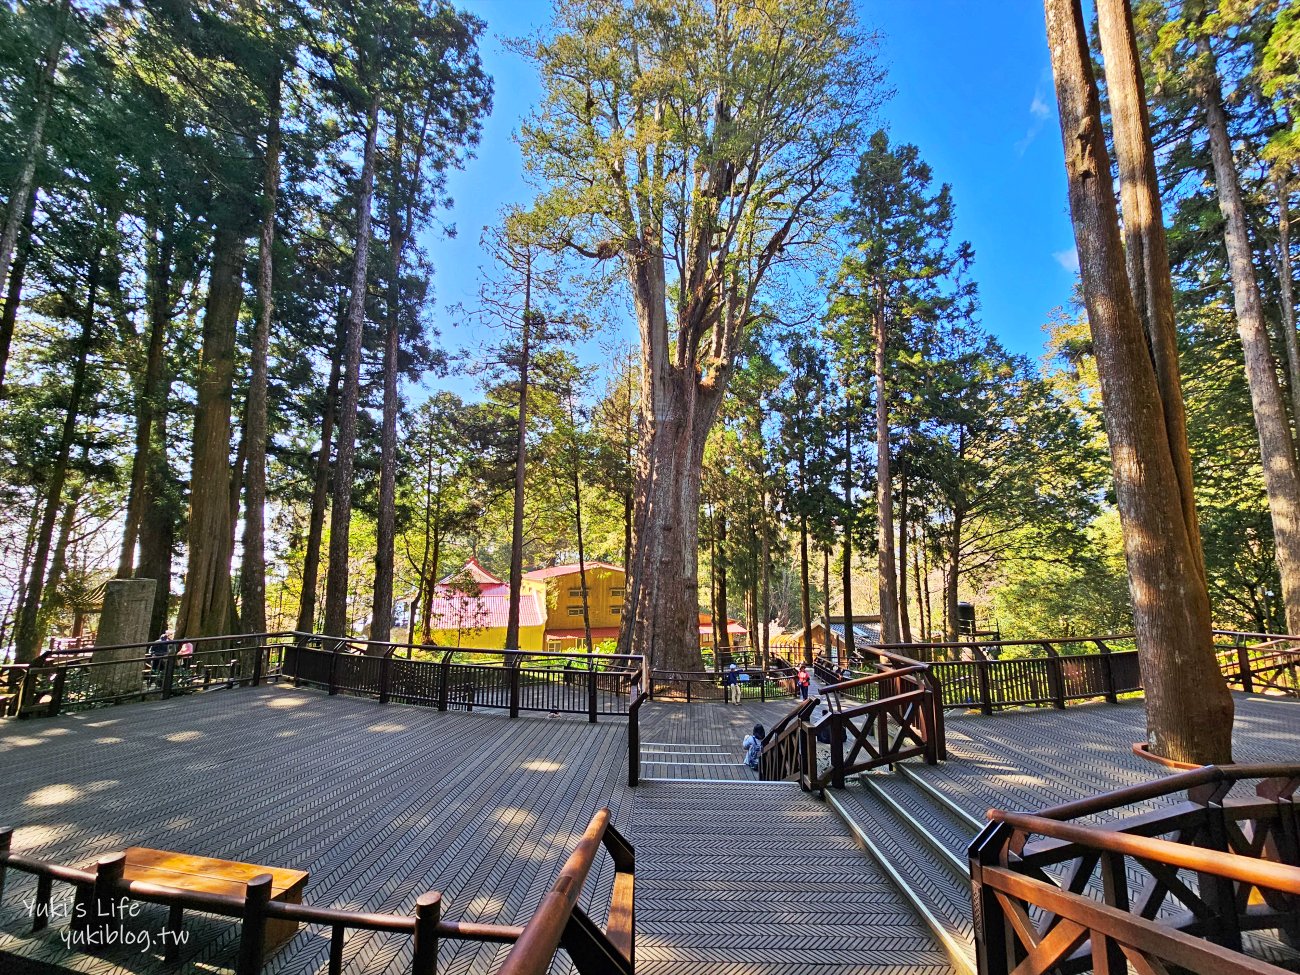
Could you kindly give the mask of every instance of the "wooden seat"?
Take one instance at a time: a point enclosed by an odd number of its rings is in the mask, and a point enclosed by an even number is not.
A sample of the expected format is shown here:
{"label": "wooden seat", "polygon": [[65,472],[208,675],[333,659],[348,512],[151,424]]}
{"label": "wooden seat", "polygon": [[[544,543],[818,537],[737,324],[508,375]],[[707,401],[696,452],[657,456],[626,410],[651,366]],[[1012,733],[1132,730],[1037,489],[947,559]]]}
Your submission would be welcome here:
{"label": "wooden seat", "polygon": [[[125,852],[126,862],[123,876],[128,881],[138,881],[183,890],[243,897],[249,881],[264,873],[272,876],[271,900],[301,905],[304,890],[309,877],[307,872],[141,847],[130,847]],[[267,921],[265,948],[267,956],[289,940],[299,927],[296,921],[273,918]]]}

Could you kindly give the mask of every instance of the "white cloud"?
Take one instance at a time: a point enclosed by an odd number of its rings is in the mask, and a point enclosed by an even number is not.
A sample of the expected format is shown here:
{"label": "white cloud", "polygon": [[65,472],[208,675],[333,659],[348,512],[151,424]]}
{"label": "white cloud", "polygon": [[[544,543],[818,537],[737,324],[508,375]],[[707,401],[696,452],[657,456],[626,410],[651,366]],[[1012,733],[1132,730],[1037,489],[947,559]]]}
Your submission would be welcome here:
{"label": "white cloud", "polygon": [[1045,67],[1041,72],[1029,106],[1030,123],[1024,136],[1016,142],[1014,147],[1017,157],[1022,157],[1038,136],[1045,124],[1052,117],[1052,111],[1048,101],[1048,86],[1051,79],[1049,68]]}
{"label": "white cloud", "polygon": [[1080,265],[1077,250],[1071,246],[1071,248],[1053,252],[1052,257],[1063,269],[1072,273],[1078,273]]}

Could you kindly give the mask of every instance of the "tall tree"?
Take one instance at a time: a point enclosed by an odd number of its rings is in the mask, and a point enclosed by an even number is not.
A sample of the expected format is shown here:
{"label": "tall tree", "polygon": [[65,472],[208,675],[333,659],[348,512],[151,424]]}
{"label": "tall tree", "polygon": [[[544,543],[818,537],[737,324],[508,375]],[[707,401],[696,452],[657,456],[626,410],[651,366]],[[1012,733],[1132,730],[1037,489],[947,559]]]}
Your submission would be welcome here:
{"label": "tall tree", "polygon": [[621,643],[626,652],[647,654],[655,666],[698,671],[698,522],[702,452],[745,333],[759,316],[758,292],[778,274],[792,247],[825,225],[839,173],[847,161],[858,125],[878,93],[877,74],[848,0],[725,2],[567,0],[558,5],[549,35],[522,48],[540,69],[544,90],[542,109],[521,129],[526,161],[549,187],[540,208],[566,245],[595,260],[617,258],[628,282],[640,333],[642,362],[641,435],[633,551]]}
{"label": "tall tree", "polygon": [[1045,11],[1067,169],[1069,197],[1102,393],[1134,608],[1134,620],[1147,695],[1147,721],[1150,748],[1161,756],[1201,763],[1230,761],[1232,703],[1219,673],[1211,639],[1208,598],[1189,535],[1156,372],[1128,276],[1111,181],[1111,167],[1080,0],[1045,0]]}

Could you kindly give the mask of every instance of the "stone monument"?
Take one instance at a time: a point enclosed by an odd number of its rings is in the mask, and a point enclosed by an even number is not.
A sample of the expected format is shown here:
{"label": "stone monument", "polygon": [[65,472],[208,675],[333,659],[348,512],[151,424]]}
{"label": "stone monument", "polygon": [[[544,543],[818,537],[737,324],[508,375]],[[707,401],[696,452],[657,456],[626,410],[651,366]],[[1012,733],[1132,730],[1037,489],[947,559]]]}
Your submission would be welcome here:
{"label": "stone monument", "polygon": [[[147,647],[138,646],[127,649],[117,650],[98,648],[132,644],[146,644],[159,635],[149,632],[157,582],[152,579],[115,579],[107,582],[92,663],[101,663],[142,657],[147,654]],[[137,662],[114,667],[94,668],[95,680],[102,688],[99,693],[118,695],[139,694],[143,689],[143,664]]]}

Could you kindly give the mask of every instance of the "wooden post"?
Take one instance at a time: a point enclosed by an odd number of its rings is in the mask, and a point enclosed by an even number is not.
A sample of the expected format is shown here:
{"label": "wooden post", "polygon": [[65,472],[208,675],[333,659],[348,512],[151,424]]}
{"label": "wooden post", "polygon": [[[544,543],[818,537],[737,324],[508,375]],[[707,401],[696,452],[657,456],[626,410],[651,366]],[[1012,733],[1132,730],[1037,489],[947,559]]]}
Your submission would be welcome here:
{"label": "wooden post", "polygon": [[1101,655],[1101,667],[1105,700],[1110,703],[1117,703],[1117,695],[1110,648],[1103,640],[1093,640]]}
{"label": "wooden post", "polygon": [[640,768],[639,706],[634,705],[629,712],[628,733],[628,784],[630,788],[639,785]]}
{"label": "wooden post", "polygon": [[427,892],[418,898],[415,907],[415,925],[412,967],[412,975],[435,975],[439,940],[437,931],[441,914],[441,894],[437,892]]}
{"label": "wooden post", "polygon": [[329,669],[328,692],[329,696],[334,696],[338,694],[337,676],[337,672],[339,656],[339,651],[336,649],[331,652],[330,666]]}
{"label": "wooden post", "polygon": [[292,669],[293,685],[296,688],[301,686],[301,681],[299,676],[300,664],[302,657],[302,647],[296,642],[285,646],[285,670]]}
{"label": "wooden post", "polygon": [[1005,828],[997,824],[988,824],[969,847],[968,859],[971,882],[972,915],[976,920],[973,931],[976,948],[978,975],[1004,975],[1015,966],[1010,962],[1014,954],[1009,949],[1015,941],[995,891],[984,884],[982,878],[983,865],[999,866],[998,856],[1002,841],[1000,834]]}
{"label": "wooden post", "polygon": [[164,666],[162,688],[162,699],[169,699],[172,695],[177,657],[176,653],[171,653],[164,659]]}
{"label": "wooden post", "polygon": [[446,711],[448,706],[449,678],[451,652],[445,653],[440,664],[439,674],[437,707],[439,711]]}
{"label": "wooden post", "polygon": [[1049,691],[1054,707],[1063,710],[1066,706],[1064,682],[1060,655],[1053,649],[1050,643],[1044,642],[1040,644],[1044,649],[1047,655],[1047,661],[1046,665]]}
{"label": "wooden post", "polygon": [[507,660],[509,671],[509,717],[514,718],[519,717],[520,691],[520,670],[518,657],[513,656]]}
{"label": "wooden post", "polygon": [[1253,677],[1248,646],[1242,644],[1237,647],[1238,664],[1242,690],[1247,693],[1253,693]]}
{"label": "wooden post", "polygon": [[67,670],[67,665],[57,667],[54,679],[51,701],[49,705],[48,716],[52,717],[58,715],[62,705],[65,689]]}
{"label": "wooden post", "polygon": [[597,674],[594,663],[589,665],[588,676],[588,715],[589,723],[597,723],[598,699]]}
{"label": "wooden post", "polygon": [[[844,772],[844,744],[847,731],[843,717],[839,711],[831,712],[829,725],[831,740],[832,783],[835,788],[842,789],[846,787]],[[815,745],[811,746],[815,756]]]}
{"label": "wooden post", "polygon": [[99,858],[96,865],[94,887],[91,901],[95,922],[95,929],[106,934],[119,928],[121,920],[115,908],[117,896],[116,885],[122,880],[125,867],[125,853],[119,853]]}
{"label": "wooden post", "polygon": [[266,908],[271,899],[273,877],[269,874],[262,874],[247,882],[236,975],[260,975],[265,948],[267,920]]}
{"label": "wooden post", "polygon": [[330,947],[328,969],[329,975],[339,975],[342,970],[346,931],[346,926],[340,923],[331,925]]}
{"label": "wooden post", "polygon": [[379,666],[379,703],[384,704],[388,703],[390,699],[390,690],[392,659],[391,655],[386,655],[380,659]]}
{"label": "wooden post", "polygon": [[269,647],[259,643],[255,650],[254,659],[254,669],[251,682],[251,686],[259,686],[262,682],[265,670],[264,663],[264,654],[269,655],[270,649]]}
{"label": "wooden post", "polygon": [[182,905],[178,903],[170,906],[167,925],[164,931],[171,932],[164,947],[164,960],[169,963],[175,963],[179,958],[180,934],[183,929],[183,919],[184,909]]}
{"label": "wooden post", "polygon": [[765,703],[767,700],[766,689],[767,685],[766,678],[766,674],[765,672],[760,675],[759,681],[760,691],[760,700]]}
{"label": "wooden post", "polygon": [[11,851],[13,828],[6,828],[0,831],[0,901],[2,901],[4,892],[6,869],[7,871],[7,859]]}
{"label": "wooden post", "polygon": [[43,873],[38,875],[36,899],[33,910],[32,934],[38,932],[48,927],[50,907],[52,896],[52,886],[53,878],[48,874]]}
{"label": "wooden post", "polygon": [[981,712],[985,715],[991,715],[993,711],[988,670],[988,661],[984,659],[978,659],[973,662],[976,668],[977,677],[980,699]]}

